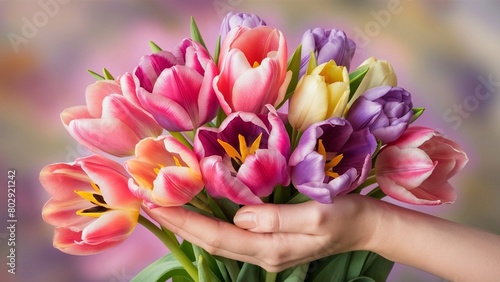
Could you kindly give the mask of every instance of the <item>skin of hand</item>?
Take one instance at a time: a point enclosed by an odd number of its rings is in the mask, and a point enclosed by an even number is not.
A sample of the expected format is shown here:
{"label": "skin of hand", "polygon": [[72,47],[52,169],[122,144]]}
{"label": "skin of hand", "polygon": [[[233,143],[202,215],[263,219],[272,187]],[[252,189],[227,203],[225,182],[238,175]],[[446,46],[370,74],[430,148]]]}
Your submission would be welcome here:
{"label": "skin of hand", "polygon": [[370,250],[396,262],[410,265],[451,281],[493,281],[500,276],[500,236],[471,228],[361,195],[347,195],[336,198],[334,204],[323,204],[313,201],[291,205],[266,204],[242,207],[235,216],[233,224],[199,214],[181,207],[156,208],[147,211],[149,215],[165,227],[183,238],[213,254],[258,265],[271,272],[277,272],[293,266],[333,254],[356,250]]}

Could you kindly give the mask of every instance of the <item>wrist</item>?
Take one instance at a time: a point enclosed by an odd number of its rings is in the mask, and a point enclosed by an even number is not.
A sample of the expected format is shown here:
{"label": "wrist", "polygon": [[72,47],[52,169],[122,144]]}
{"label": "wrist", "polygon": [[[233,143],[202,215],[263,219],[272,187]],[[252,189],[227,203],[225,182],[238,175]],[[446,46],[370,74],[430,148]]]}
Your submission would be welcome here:
{"label": "wrist", "polygon": [[354,221],[359,225],[356,229],[359,235],[356,243],[354,246],[354,250],[364,250],[379,253],[384,250],[384,244],[386,244],[390,233],[388,227],[389,226],[388,221],[391,221],[394,213],[390,211],[392,205],[380,200],[366,196],[356,195],[355,202],[357,206],[357,219]]}

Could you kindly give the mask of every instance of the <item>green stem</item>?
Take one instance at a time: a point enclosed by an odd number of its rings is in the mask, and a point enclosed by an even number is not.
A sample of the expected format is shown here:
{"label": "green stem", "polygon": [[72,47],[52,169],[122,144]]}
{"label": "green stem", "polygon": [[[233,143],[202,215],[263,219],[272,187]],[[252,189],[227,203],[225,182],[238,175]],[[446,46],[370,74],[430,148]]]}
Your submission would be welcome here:
{"label": "green stem", "polygon": [[292,131],[291,147],[292,151],[295,149],[298,144],[299,140],[301,136],[301,133],[295,128],[293,128]]}
{"label": "green stem", "polygon": [[275,272],[267,272],[266,270],[265,282],[274,282],[276,281],[277,273]]}
{"label": "green stem", "polygon": [[181,132],[169,132],[171,136],[172,135],[175,138],[180,142],[190,149],[193,149],[192,145]]}
{"label": "green stem", "polygon": [[216,120],[215,127],[219,127],[223,120],[227,117],[225,113],[222,109],[223,108],[219,108],[216,118]]}
{"label": "green stem", "polygon": [[207,201],[204,201],[200,199],[200,198],[196,196],[197,197],[192,198],[191,202],[190,200],[190,204],[191,204],[197,208],[206,212],[210,214],[212,214],[212,210],[209,207],[209,205]]}
{"label": "green stem", "polygon": [[[150,231],[160,239],[167,247],[174,256],[181,264],[187,272],[195,282],[199,282],[198,271],[191,261],[186,255],[180,248],[176,239],[175,238],[175,242],[172,237],[173,233],[165,229],[163,230],[154,224],[149,220],[140,214],[138,222]],[[172,234],[166,234],[170,232]]]}
{"label": "green stem", "polygon": [[282,204],[286,202],[285,197],[285,193],[284,189],[287,189],[281,185],[280,185],[276,187],[274,193],[273,200],[275,204]]}
{"label": "green stem", "polygon": [[377,181],[375,177],[376,176],[369,176],[363,183],[350,193],[358,193],[358,194],[365,188],[378,182]]}
{"label": "green stem", "polygon": [[377,199],[381,199],[385,197],[386,195],[380,188],[378,185],[376,188],[375,188],[366,195]]}

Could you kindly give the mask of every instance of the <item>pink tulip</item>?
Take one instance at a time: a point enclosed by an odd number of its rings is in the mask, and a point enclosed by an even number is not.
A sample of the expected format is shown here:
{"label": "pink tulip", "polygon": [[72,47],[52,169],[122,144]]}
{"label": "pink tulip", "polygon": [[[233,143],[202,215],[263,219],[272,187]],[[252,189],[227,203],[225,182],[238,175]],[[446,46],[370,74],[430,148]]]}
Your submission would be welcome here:
{"label": "pink tulip", "polygon": [[143,57],[138,67],[134,70],[133,75],[128,74],[123,77],[121,83],[126,91],[125,96],[135,103],[140,105],[151,114],[166,130],[175,132],[192,130],[212,120],[215,116],[219,105],[211,82],[217,74],[217,69],[208,52],[202,45],[190,39],[183,39],[173,52],[162,51]]}
{"label": "pink tulip", "polygon": [[456,192],[448,180],[462,169],[468,161],[466,154],[458,144],[444,137],[439,133],[431,129],[422,127],[411,127],[397,140],[389,144],[379,152],[375,165],[376,179],[382,191],[391,197],[406,203],[425,205],[434,205],[454,202],[456,198]]}
{"label": "pink tulip", "polygon": [[137,224],[141,201],[129,192],[127,184],[128,175],[122,166],[115,162],[98,155],[93,155],[88,157],[81,158],[72,163],[57,163],[49,165],[43,168],[40,174],[40,182],[45,189],[52,197],[45,205],[42,212],[43,219],[48,223],[56,227],[53,242],[55,247],[66,253],[78,255],[87,255],[101,252],[124,241],[130,234]]}
{"label": "pink tulip", "polygon": [[287,164],[287,160],[290,154],[290,143],[284,123],[271,106],[267,115],[242,112],[236,112],[227,116],[218,129],[212,128],[200,128],[194,140],[194,149],[200,161],[200,168],[208,194],[215,198],[226,198],[236,203],[245,205],[262,203],[261,197],[269,196],[277,185],[287,186],[290,181]]}
{"label": "pink tulip", "polygon": [[133,177],[133,179],[129,179],[129,188],[133,194],[149,203],[159,206],[180,206],[187,203],[201,191],[204,186],[197,158],[194,153],[170,135],[156,138],[147,138],[138,143],[136,149],[136,157],[126,162],[126,168]]}
{"label": "pink tulip", "polygon": [[122,90],[118,81],[106,80],[101,80],[87,87],[86,92],[86,106],[78,106],[65,109],[61,114],[61,119],[64,125],[73,138],[93,151],[98,153],[103,152],[118,156],[128,156],[134,153],[135,144],[145,137],[156,136],[160,135],[163,130],[159,124],[150,116],[141,109],[135,106],[122,95]]}
{"label": "pink tulip", "polygon": [[214,80],[213,85],[222,108],[226,114],[238,111],[257,113],[266,113],[265,105],[270,104],[276,106],[282,102],[292,75],[291,71],[287,71],[287,50],[286,41],[281,32],[266,26],[255,27],[257,28],[238,27],[229,32],[222,43],[218,65],[221,73]]}

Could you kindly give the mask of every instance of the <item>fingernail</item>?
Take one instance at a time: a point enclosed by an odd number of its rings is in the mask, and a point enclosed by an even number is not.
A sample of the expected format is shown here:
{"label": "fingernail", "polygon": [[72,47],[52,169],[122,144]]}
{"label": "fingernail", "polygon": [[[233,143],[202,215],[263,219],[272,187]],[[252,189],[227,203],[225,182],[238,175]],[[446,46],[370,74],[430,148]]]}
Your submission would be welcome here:
{"label": "fingernail", "polygon": [[246,229],[250,229],[256,227],[256,216],[254,212],[244,212],[238,214],[233,218],[234,222],[238,227]]}

